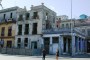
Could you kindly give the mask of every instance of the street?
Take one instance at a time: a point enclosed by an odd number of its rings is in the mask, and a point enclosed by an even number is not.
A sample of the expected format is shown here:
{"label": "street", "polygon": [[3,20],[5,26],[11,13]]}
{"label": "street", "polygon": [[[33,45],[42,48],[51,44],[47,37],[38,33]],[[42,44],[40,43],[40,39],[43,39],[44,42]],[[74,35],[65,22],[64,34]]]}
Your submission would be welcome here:
{"label": "street", "polygon": [[[18,55],[12,55],[0,54],[0,60],[36,60],[34,59],[38,60],[42,60],[42,56],[30,56]],[[88,58],[86,54],[83,58],[83,56],[81,57],[59,57],[59,60],[90,60],[90,56],[88,56]],[[54,55],[52,56],[46,56],[46,60],[56,60]],[[85,56],[86,56],[87,57],[85,57]]]}

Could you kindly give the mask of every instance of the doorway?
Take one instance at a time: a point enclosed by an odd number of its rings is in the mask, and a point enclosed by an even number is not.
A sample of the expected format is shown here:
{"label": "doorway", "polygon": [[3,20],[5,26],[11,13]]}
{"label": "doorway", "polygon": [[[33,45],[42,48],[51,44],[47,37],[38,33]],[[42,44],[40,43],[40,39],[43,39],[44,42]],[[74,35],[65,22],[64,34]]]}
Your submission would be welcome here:
{"label": "doorway", "polygon": [[47,54],[49,54],[49,51],[50,39],[51,38],[47,37],[45,38],[44,39],[44,47],[46,51]]}
{"label": "doorway", "polygon": [[63,52],[66,54],[70,54],[71,52],[71,39],[66,37],[64,37],[63,44],[63,49],[64,47]]}

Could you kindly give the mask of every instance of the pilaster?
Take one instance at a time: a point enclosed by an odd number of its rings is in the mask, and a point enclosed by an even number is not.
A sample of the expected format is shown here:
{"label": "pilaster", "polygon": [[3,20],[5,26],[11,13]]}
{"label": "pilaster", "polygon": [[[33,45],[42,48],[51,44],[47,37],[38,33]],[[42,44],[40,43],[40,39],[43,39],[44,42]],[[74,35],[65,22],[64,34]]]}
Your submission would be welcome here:
{"label": "pilaster", "polygon": [[75,35],[70,36],[72,37],[72,56],[76,55],[75,54]]}
{"label": "pilaster", "polygon": [[60,49],[59,47],[60,55],[63,54],[63,36],[60,36],[59,39]]}

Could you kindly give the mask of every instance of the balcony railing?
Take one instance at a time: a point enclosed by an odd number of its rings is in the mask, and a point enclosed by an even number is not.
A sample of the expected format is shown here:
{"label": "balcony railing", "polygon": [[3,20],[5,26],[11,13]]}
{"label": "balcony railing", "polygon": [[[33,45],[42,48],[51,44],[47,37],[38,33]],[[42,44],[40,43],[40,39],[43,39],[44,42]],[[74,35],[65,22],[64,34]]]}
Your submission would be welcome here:
{"label": "balcony railing", "polygon": [[12,18],[8,18],[10,19],[3,19],[2,18],[1,23],[11,22],[15,22],[17,21]]}
{"label": "balcony railing", "polygon": [[81,24],[77,24],[73,25],[76,27],[83,26],[90,26],[90,23],[82,23]]}
{"label": "balcony railing", "polygon": [[[42,34],[58,34],[67,33],[71,33],[71,28],[62,28],[58,29],[49,29],[41,31],[44,33]],[[87,35],[79,30],[80,29],[73,28],[72,33],[76,33],[80,34],[84,36],[85,36]]]}

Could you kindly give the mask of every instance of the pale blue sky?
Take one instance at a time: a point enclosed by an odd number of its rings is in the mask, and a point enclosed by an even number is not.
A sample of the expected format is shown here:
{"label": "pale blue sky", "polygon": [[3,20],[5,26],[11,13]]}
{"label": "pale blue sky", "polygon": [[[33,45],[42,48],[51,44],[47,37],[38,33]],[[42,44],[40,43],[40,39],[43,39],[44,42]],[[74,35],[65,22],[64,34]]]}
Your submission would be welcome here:
{"label": "pale blue sky", "polygon": [[[30,9],[31,5],[35,5],[33,6],[40,5],[43,1],[44,3],[44,5],[53,10],[58,14],[56,15],[66,15],[70,17],[70,13],[71,9],[70,2],[71,0],[8,0],[2,0],[2,4],[4,8],[10,8],[8,7],[18,6],[22,8],[25,6],[28,8],[26,9]],[[78,18],[80,14],[85,14],[89,16],[90,16],[90,0],[73,0],[71,1],[73,1],[73,15],[72,13],[73,17],[74,18]]]}

